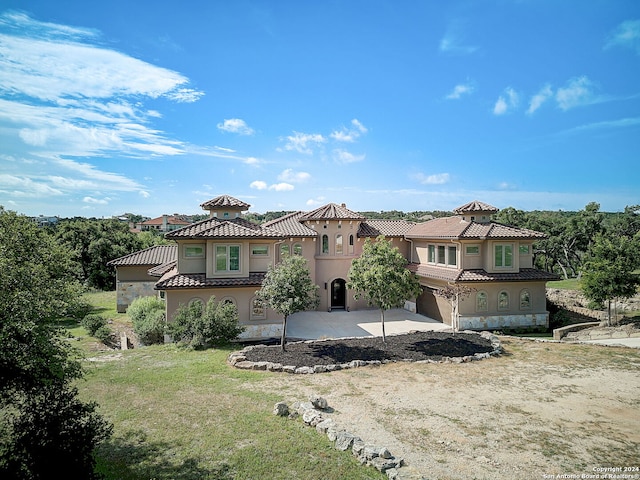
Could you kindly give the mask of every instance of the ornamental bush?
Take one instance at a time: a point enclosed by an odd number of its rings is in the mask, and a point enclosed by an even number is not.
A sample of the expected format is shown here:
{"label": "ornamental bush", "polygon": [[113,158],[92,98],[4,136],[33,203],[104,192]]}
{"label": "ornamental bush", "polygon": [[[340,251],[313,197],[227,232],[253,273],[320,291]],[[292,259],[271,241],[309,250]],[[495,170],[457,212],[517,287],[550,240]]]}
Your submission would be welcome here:
{"label": "ornamental bush", "polygon": [[239,320],[237,308],[232,302],[216,302],[213,295],[204,307],[201,302],[195,302],[188,306],[181,305],[175,314],[173,320],[167,327],[169,333],[176,342],[184,344],[196,349],[203,348],[213,345],[225,344],[234,339],[244,331],[245,327],[239,325]]}
{"label": "ornamental bush", "polygon": [[126,311],[132,322],[134,330],[140,341],[143,345],[159,344],[163,343],[166,324],[165,317],[165,304],[163,300],[155,296],[141,297],[133,301]]}
{"label": "ornamental bush", "polygon": [[106,326],[108,320],[97,314],[88,314],[81,320],[81,324],[87,331],[91,336],[95,336],[96,332],[102,327]]}

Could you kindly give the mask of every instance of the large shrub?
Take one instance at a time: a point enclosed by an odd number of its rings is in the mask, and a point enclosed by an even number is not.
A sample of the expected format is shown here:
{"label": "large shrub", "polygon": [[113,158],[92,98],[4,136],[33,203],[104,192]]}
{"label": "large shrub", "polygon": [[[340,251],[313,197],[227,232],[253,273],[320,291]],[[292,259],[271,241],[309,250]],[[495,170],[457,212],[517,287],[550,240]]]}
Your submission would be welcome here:
{"label": "large shrub", "polygon": [[188,306],[181,305],[175,314],[173,320],[168,326],[168,332],[173,337],[174,341],[188,345],[194,348],[200,348],[227,343],[234,339],[244,331],[245,327],[239,325],[237,307],[231,302],[216,302],[213,295],[204,307],[201,302],[195,302]]}
{"label": "large shrub", "polygon": [[107,325],[107,319],[106,319],[100,315],[96,314],[88,314],[82,319],[81,324],[87,331],[90,335],[94,336],[97,330]]}
{"label": "large shrub", "polygon": [[140,342],[146,345],[156,344],[160,344],[164,342],[165,325],[166,325],[165,316],[165,304],[163,300],[154,296],[141,297],[133,301],[127,310],[127,314],[131,318],[134,330]]}

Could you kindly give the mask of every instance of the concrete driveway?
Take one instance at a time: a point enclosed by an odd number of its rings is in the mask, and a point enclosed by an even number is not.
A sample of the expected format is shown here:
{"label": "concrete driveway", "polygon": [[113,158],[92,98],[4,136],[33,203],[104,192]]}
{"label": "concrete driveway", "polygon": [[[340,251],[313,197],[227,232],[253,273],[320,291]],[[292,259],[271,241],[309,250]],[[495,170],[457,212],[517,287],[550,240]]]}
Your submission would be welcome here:
{"label": "concrete driveway", "polygon": [[[365,310],[349,311],[335,310],[331,312],[310,311],[306,312],[299,312],[289,317],[287,321],[287,340],[374,336],[382,336],[380,316],[380,311],[376,309],[367,309]],[[401,309],[393,309],[385,312],[385,331],[387,335],[393,334],[406,333],[413,330],[426,331],[451,331],[450,327],[439,321]]]}

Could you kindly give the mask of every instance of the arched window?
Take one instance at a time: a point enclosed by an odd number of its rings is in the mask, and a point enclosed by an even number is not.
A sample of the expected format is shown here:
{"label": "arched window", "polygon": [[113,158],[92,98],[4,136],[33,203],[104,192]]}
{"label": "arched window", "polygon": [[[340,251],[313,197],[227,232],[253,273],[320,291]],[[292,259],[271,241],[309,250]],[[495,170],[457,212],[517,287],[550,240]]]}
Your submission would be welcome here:
{"label": "arched window", "polygon": [[236,301],[233,297],[227,296],[228,297],[224,297],[218,302],[222,304],[226,303],[230,303],[237,306]]}
{"label": "arched window", "polygon": [[351,256],[354,252],[354,238],[353,234],[351,234],[350,233],[349,238],[348,252]]}
{"label": "arched window", "polygon": [[476,311],[480,312],[484,312],[488,310],[488,298],[487,293],[483,291],[479,291],[476,295]]}
{"label": "arched window", "polygon": [[296,255],[302,255],[302,245],[299,243],[295,243],[293,246],[293,254]]}
{"label": "arched window", "polygon": [[343,253],[343,238],[342,234],[338,234],[336,235],[335,254],[338,255],[342,255]]}
{"label": "arched window", "polygon": [[260,301],[254,296],[251,300],[251,308],[250,312],[251,312],[250,316],[252,320],[258,320],[266,318],[266,309],[264,303]]}
{"label": "arched window", "polygon": [[527,310],[531,308],[531,299],[529,291],[525,289],[520,292],[520,309],[525,310]]}
{"label": "arched window", "polygon": [[328,254],[329,252],[329,244],[328,235],[324,234],[322,237],[322,254]]}
{"label": "arched window", "polygon": [[290,253],[290,248],[288,244],[283,244],[281,245],[280,246],[280,255],[281,259]]}
{"label": "arched window", "polygon": [[501,310],[505,310],[509,309],[509,297],[508,292],[504,291],[501,291],[498,295],[498,309]]}

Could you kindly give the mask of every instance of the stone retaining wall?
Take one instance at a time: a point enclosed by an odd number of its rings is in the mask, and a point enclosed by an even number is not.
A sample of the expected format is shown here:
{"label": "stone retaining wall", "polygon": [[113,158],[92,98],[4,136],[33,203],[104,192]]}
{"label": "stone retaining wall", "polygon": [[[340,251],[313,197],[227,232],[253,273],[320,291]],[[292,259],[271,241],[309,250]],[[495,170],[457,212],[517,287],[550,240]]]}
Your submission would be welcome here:
{"label": "stone retaining wall", "polygon": [[326,435],[337,450],[346,451],[350,450],[362,465],[367,465],[375,468],[386,475],[391,480],[420,480],[426,478],[406,464],[403,459],[394,456],[387,447],[365,442],[362,438],[339,427],[329,415],[330,410],[325,399],[317,395],[312,395],[308,402],[296,402],[290,407],[284,402],[275,403],[273,414],[280,416],[287,416],[291,418],[301,417],[305,424],[315,428],[318,433]]}
{"label": "stone retaining wall", "polygon": [[[243,350],[236,352],[232,352],[228,357],[228,363],[235,367],[240,369],[257,370],[263,370],[296,374],[307,374],[322,373],[366,366],[380,366],[381,364],[394,363],[392,360],[376,360],[372,361],[356,360],[347,363],[326,365],[305,366],[285,365],[278,363],[263,361],[256,362],[248,361],[244,353],[256,348],[264,348],[263,345],[246,346]],[[481,360],[491,356],[501,354],[503,351],[499,338],[490,332],[485,331],[481,332],[469,331],[465,331],[461,333],[477,334],[490,340],[492,344],[492,351],[485,353],[477,353],[471,356],[457,357],[444,357],[440,360],[423,360],[417,361],[414,363],[463,363]],[[314,343],[318,340],[309,340],[296,343]]]}

